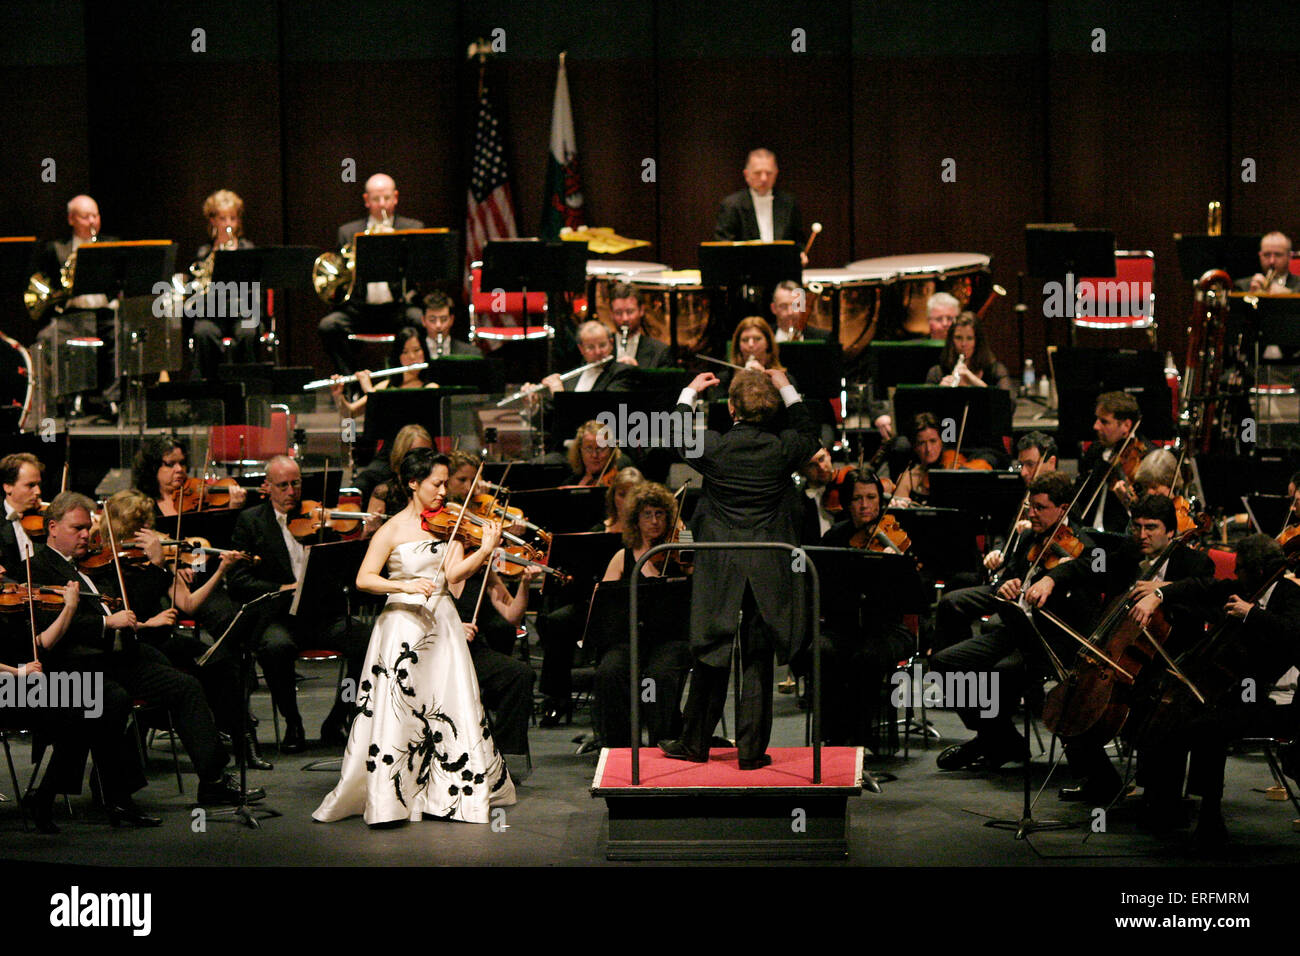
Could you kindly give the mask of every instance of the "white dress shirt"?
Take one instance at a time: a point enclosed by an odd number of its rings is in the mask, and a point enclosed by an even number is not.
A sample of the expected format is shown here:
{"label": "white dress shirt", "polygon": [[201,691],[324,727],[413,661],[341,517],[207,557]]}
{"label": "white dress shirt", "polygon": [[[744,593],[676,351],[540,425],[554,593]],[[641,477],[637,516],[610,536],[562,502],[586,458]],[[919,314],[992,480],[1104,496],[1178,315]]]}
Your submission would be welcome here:
{"label": "white dress shirt", "polygon": [[770,242],[774,240],[774,222],[773,215],[774,195],[770,190],[766,196],[760,196],[751,189],[750,193],[754,206],[759,229],[759,236],[762,241]]}
{"label": "white dress shirt", "polygon": [[277,510],[275,514],[277,522],[280,527],[288,552],[295,580],[301,577],[302,570],[305,560],[305,547],[292,535],[287,526],[287,516]]}

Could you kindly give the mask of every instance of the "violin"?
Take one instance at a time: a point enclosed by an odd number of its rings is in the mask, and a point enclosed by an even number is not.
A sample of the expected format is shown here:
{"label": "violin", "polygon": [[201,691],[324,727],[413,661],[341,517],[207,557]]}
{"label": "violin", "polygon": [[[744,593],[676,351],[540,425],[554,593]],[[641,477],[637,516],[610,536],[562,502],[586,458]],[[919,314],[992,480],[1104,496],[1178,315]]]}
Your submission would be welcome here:
{"label": "violin", "polygon": [[324,508],[320,502],[312,500],[305,500],[300,503],[298,514],[288,519],[287,523],[290,533],[297,538],[304,538],[319,532],[325,526],[345,536],[359,531],[365,520],[372,517],[384,519],[386,515],[360,511],[360,506],[352,503],[336,505],[333,509]]}
{"label": "violin", "polygon": [[234,478],[228,477],[206,483],[196,476],[187,477],[179,490],[173,493],[173,497],[177,502],[177,512],[188,513],[203,510],[215,510],[229,508],[232,489],[240,487]]}
{"label": "violin", "polygon": [[882,553],[894,552],[900,554],[907,553],[912,541],[895,517],[887,513],[883,513],[872,525],[865,525],[856,531],[849,541],[849,547]]}
{"label": "violin", "polygon": [[[1131,442],[1126,442],[1125,446],[1111,462],[1112,473],[1119,473],[1109,484],[1110,489],[1127,508],[1131,508],[1138,498],[1133,484],[1138,467],[1143,459],[1150,450],[1150,446],[1139,437]],[[1126,487],[1121,490],[1122,483]]]}
{"label": "violin", "polygon": [[38,500],[37,504],[31,509],[23,513],[20,522],[23,529],[30,538],[35,539],[44,537],[46,533],[45,513],[48,508],[48,503]]}
{"label": "violin", "polygon": [[993,471],[992,465],[988,462],[981,459],[969,459],[954,450],[945,450],[941,455],[938,464],[939,469],[962,469],[986,471]]}
{"label": "violin", "polygon": [[495,496],[485,493],[472,495],[468,502],[468,507],[471,512],[482,517],[493,517],[501,521],[504,527],[520,526],[535,534],[545,549],[549,549],[551,536],[546,530],[528,521],[522,509],[501,505]]}
{"label": "violin", "polygon": [[[449,540],[455,533],[455,539],[467,547],[471,546],[477,549],[482,546],[483,530],[489,520],[466,509],[457,503],[448,501],[439,511],[431,514],[426,512],[422,518],[422,528],[439,540]],[[503,531],[499,547],[500,560],[496,569],[499,574],[506,577],[515,577],[521,575],[526,567],[534,567],[557,578],[563,584],[571,581],[571,577],[549,567],[541,559],[543,554],[515,535]],[[465,518],[458,521],[463,509]]]}
{"label": "violin", "polygon": [[1031,546],[1028,555],[1030,565],[1040,564],[1046,570],[1052,570],[1064,561],[1078,558],[1084,549],[1084,543],[1070,528],[1063,524],[1059,524],[1046,540],[1034,542]]}
{"label": "violin", "polygon": [[0,612],[10,612],[25,609],[29,602],[29,594],[32,594],[32,602],[44,609],[61,608],[65,603],[63,587],[44,586],[37,587],[30,592],[26,584],[5,583],[0,589]]}

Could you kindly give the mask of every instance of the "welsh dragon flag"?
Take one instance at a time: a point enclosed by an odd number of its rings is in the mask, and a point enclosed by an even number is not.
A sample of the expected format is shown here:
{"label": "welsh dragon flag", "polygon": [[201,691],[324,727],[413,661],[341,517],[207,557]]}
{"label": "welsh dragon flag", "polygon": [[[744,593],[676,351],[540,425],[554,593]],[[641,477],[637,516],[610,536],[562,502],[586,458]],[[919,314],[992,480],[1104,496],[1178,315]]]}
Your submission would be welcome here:
{"label": "welsh dragon flag", "polygon": [[583,199],[576,159],[576,142],[565,65],[565,53],[560,53],[550,135],[549,155],[547,161],[546,191],[539,236],[544,239],[558,239],[562,227],[576,228],[584,224]]}

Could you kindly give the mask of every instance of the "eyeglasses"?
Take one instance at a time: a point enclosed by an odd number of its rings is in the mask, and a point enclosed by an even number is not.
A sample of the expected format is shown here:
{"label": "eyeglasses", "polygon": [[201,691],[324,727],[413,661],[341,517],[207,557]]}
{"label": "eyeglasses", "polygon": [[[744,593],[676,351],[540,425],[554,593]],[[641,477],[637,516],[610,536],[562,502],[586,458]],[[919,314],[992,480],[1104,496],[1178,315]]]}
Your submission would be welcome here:
{"label": "eyeglasses", "polygon": [[297,488],[302,486],[302,479],[294,479],[275,483],[271,483],[271,487],[281,490],[286,490],[290,488]]}

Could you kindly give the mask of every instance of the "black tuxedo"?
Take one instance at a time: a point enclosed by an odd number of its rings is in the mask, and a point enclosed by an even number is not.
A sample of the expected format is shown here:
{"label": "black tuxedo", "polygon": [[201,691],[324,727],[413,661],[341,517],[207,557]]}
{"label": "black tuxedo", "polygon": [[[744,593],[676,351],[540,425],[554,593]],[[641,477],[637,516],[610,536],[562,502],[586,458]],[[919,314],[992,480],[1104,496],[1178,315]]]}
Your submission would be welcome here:
{"label": "black tuxedo", "polygon": [[[1072,518],[1079,523],[1086,523],[1090,528],[1098,504],[1094,503],[1086,515],[1081,513],[1093,496],[1099,482],[1105,480],[1107,486],[1097,497],[1097,503],[1104,500],[1103,531],[1120,535],[1125,532],[1129,519],[1128,507],[1110,490],[1110,485],[1124,477],[1118,466],[1110,471],[1110,462],[1104,459],[1105,448],[1100,441],[1094,441],[1080,460],[1078,476],[1075,486],[1076,493],[1083,488]],[[1114,452],[1120,451],[1118,445]]]}
{"label": "black tuxedo", "polygon": [[[377,305],[366,305],[366,288],[358,283],[351,297],[336,310],[324,317],[317,327],[320,337],[338,372],[347,375],[356,369],[355,349],[348,338],[357,324],[359,331],[373,333],[386,333],[395,332],[405,325],[420,327],[423,313],[419,306],[407,304],[403,298],[403,290],[400,283],[389,283],[393,302]],[[341,248],[351,242],[357,234],[365,230],[368,219],[357,219],[338,227],[336,246]],[[392,228],[400,230],[423,228],[423,222],[396,215]]]}
{"label": "black tuxedo", "polygon": [[21,580],[24,573],[21,569],[23,564],[19,551],[17,535],[12,521],[4,520],[6,516],[0,513],[0,567],[6,568],[6,573],[17,580]]}
{"label": "black tuxedo", "polygon": [[[708,583],[707,600],[692,600],[690,624],[691,648],[697,662],[686,707],[682,742],[693,752],[706,753],[725,700],[732,646],[742,611],[740,634],[742,681],[738,730],[740,760],[757,760],[766,750],[771,728],[773,650],[782,664],[795,654],[803,641],[802,580],[796,577],[790,552],[758,550],[698,551],[695,559],[697,579]],[[798,545],[800,535],[789,504],[790,475],[810,459],[818,447],[818,430],[802,400],[786,406],[790,427],[776,433],[751,422],[737,422],[726,432],[706,431],[701,456],[685,460],[703,475],[702,493],[692,523],[696,542],[744,542],[775,541]],[[677,414],[690,417],[691,407],[679,404]]]}
{"label": "black tuxedo", "polygon": [[[38,545],[32,560],[32,576],[34,584],[64,586],[70,579],[83,584],[78,608],[63,638],[48,655],[48,664],[54,669],[103,672],[106,696],[110,699],[123,693],[167,708],[184,747],[201,781],[217,781],[229,759],[221,743],[212,713],[198,680],[173,668],[156,648],[127,639],[122,642],[124,650],[113,650],[115,633],[105,627],[105,611],[72,564],[46,544]],[[108,574],[93,582],[99,593],[121,598],[114,576]]]}
{"label": "black tuxedo", "polygon": [[[751,193],[747,188],[728,195],[721,201],[717,216],[713,239],[723,241],[760,240],[759,226]],[[802,249],[805,237],[797,202],[791,194],[777,190],[773,190],[773,240],[792,240]]]}
{"label": "black tuxedo", "polygon": [[[475,345],[449,335],[444,338],[444,358],[448,355],[455,356],[462,355],[483,358],[483,352]],[[435,358],[435,339],[425,333],[424,340],[426,351],[431,358]]]}
{"label": "black tuxedo", "polygon": [[[295,662],[300,649],[330,649],[343,651],[348,661],[347,675],[353,688],[358,686],[366,648],[366,635],[348,632],[342,590],[336,602],[327,606],[301,610],[297,616],[289,616],[287,603],[280,609],[269,611],[255,624],[257,654],[274,701],[290,727],[301,723],[296,698]],[[228,590],[236,602],[243,604],[295,581],[291,559],[273,507],[269,501],[243,511],[237,520],[232,537],[232,548],[261,557],[260,563],[240,562],[227,574]],[[350,706],[343,701],[344,685],[339,686],[339,695],[330,719],[337,724]],[[337,533],[326,530],[324,541],[338,540]]]}
{"label": "black tuxedo", "polygon": [[637,368],[672,368],[671,351],[669,346],[650,336],[642,329],[638,337],[637,348],[634,357],[637,363]]}

